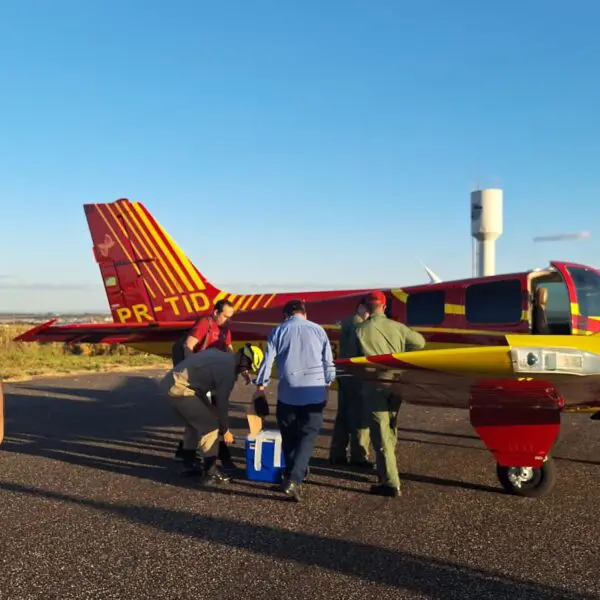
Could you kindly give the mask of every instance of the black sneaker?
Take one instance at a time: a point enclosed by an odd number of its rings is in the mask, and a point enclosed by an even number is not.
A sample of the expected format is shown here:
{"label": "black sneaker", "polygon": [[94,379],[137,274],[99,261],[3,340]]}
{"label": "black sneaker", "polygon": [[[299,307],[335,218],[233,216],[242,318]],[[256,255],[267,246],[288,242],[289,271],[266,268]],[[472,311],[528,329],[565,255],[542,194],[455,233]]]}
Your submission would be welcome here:
{"label": "black sneaker", "polygon": [[232,478],[217,467],[216,467],[207,472],[202,481],[203,484],[218,484],[216,485],[226,484],[230,483]]}
{"label": "black sneaker", "polygon": [[203,471],[202,464],[197,461],[196,457],[195,450],[185,450],[181,449],[181,459],[183,462],[183,466],[180,474],[187,477],[190,476],[197,476],[202,475]]}
{"label": "black sneaker", "polygon": [[301,502],[301,497],[299,491],[299,485],[290,481],[288,481],[283,484],[282,489],[283,493],[291,499],[296,502]]}

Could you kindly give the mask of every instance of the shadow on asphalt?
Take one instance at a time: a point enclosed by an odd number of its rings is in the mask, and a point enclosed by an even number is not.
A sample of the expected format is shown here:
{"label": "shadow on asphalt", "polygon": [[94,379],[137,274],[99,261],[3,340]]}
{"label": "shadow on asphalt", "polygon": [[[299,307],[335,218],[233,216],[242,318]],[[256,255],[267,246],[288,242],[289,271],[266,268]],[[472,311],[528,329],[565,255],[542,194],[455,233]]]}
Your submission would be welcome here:
{"label": "shadow on asphalt", "polygon": [[[57,387],[51,383],[35,384],[27,383],[12,385],[6,395],[7,414],[6,437],[2,447],[4,451],[45,457],[77,465],[135,476],[183,487],[196,487],[193,479],[183,478],[178,474],[179,464],[172,457],[182,431],[182,426],[168,404],[158,392],[155,380],[148,377],[130,376],[123,380],[123,385],[112,390]],[[368,492],[369,484],[375,481],[375,473],[349,468],[331,467],[326,461],[315,457],[311,462],[311,474],[330,481],[309,480],[312,485],[349,491],[359,494]],[[402,472],[403,480],[447,487],[454,487],[491,493],[504,493],[501,489],[478,484]],[[231,425],[233,429],[247,429],[247,423],[244,416],[247,402],[232,401]],[[245,468],[245,452],[239,439],[236,446],[231,447],[231,454],[241,468]],[[364,484],[365,488],[343,486],[343,480]],[[226,493],[264,497],[260,494],[254,494],[222,490]],[[402,428],[413,433],[432,433]],[[455,434],[455,437],[471,437]]]}
{"label": "shadow on asphalt", "polygon": [[96,501],[10,483],[0,483],[0,489],[9,492],[78,505],[163,531],[251,552],[260,555],[326,569],[343,574],[421,594],[433,599],[446,600],[449,590],[459,593],[461,598],[528,598],[540,600],[591,600],[597,597],[590,594],[569,593],[557,588],[523,581],[499,575],[490,571],[469,568],[458,564],[419,556],[404,552],[344,540],[321,537],[317,535],[239,522],[227,518],[199,515],[193,517],[187,512],[162,508]]}

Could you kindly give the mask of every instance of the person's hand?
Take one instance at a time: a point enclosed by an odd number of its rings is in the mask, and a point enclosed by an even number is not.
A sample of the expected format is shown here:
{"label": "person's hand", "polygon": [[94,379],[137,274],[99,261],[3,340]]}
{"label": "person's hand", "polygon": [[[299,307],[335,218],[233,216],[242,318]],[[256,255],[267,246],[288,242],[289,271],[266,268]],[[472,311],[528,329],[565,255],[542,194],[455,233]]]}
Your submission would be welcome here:
{"label": "person's hand", "polygon": [[235,439],[232,433],[228,430],[227,430],[223,436],[223,440],[226,445],[230,445],[234,443]]}

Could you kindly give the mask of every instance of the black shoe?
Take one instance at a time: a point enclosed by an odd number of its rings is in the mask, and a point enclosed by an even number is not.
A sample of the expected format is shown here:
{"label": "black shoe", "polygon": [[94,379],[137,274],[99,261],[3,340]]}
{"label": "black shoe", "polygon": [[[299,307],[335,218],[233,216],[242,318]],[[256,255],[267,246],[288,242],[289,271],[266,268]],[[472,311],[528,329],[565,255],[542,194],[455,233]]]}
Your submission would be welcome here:
{"label": "black shoe", "polygon": [[196,457],[195,450],[185,450],[181,449],[180,456],[183,462],[183,467],[180,473],[183,476],[197,476],[202,475],[204,471],[201,464],[197,462]]}
{"label": "black shoe", "polygon": [[[290,475],[290,473],[286,471],[281,472],[281,477],[279,485],[282,490],[283,490],[289,479]],[[307,467],[304,476],[303,482],[307,482],[309,481],[310,471],[310,467]]]}
{"label": "black shoe", "polygon": [[336,458],[330,458],[329,460],[329,464],[334,466],[339,465],[348,465],[348,459],[345,457],[338,457]]}
{"label": "black shoe", "polygon": [[296,502],[300,502],[301,498],[299,492],[299,485],[290,481],[286,481],[282,486],[282,490],[284,494]]}
{"label": "black shoe", "polygon": [[596,412],[592,414],[591,419],[592,420],[600,420],[600,412]]}
{"label": "black shoe", "polygon": [[232,478],[228,475],[221,471],[217,466],[208,471],[205,475],[202,480],[202,484],[225,484],[230,483]]}
{"label": "black shoe", "polygon": [[350,466],[352,466],[369,470],[373,470],[375,467],[375,463],[371,461],[367,460],[351,460],[349,463]]}
{"label": "black shoe", "polygon": [[382,484],[371,485],[370,492],[371,494],[384,496],[391,497],[397,497],[401,496],[401,489]]}

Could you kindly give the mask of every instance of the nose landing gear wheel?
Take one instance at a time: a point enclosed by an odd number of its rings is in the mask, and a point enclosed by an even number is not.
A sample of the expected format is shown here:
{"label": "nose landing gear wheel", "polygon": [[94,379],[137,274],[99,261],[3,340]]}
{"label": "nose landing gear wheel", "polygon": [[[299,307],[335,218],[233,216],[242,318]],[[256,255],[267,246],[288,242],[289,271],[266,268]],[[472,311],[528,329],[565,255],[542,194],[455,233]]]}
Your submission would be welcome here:
{"label": "nose landing gear wheel", "polygon": [[505,491],[511,494],[526,497],[538,497],[546,495],[551,491],[554,486],[556,477],[556,471],[555,464],[549,457],[540,468],[531,467],[505,467],[498,465],[496,468],[499,481]]}

